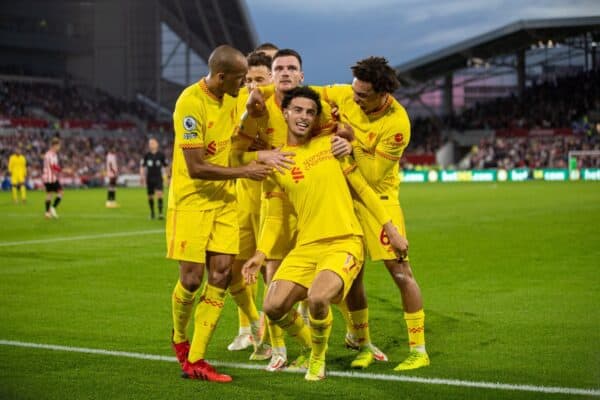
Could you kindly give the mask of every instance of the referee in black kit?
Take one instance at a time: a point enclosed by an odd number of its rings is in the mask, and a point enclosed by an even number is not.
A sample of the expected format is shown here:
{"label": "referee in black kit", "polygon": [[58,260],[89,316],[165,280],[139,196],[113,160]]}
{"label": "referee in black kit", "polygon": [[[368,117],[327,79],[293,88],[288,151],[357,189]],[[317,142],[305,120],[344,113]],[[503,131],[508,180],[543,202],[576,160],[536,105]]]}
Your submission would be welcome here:
{"label": "referee in black kit", "polygon": [[158,219],[163,219],[163,177],[165,173],[165,169],[168,165],[164,155],[159,149],[159,145],[157,139],[151,138],[148,142],[149,152],[146,153],[140,163],[140,177],[142,185],[146,184],[147,190],[149,207],[151,212],[150,219],[155,219],[154,201],[156,196],[158,211]]}

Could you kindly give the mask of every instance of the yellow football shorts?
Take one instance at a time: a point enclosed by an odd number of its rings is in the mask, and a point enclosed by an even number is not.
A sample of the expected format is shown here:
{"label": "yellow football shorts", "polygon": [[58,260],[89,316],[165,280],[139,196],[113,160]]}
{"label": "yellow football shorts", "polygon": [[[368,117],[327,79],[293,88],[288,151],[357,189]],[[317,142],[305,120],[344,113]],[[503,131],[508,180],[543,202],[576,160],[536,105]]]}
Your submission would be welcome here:
{"label": "yellow football shorts", "polygon": [[239,249],[239,227],[236,203],[229,203],[221,207],[209,210],[198,211],[167,209],[166,230],[167,258],[198,263],[206,263],[206,251],[227,254],[237,254]]}
{"label": "yellow football shorts", "polygon": [[291,281],[308,289],[320,271],[329,270],[337,274],[343,280],[343,297],[345,298],[354,280],[362,268],[364,259],[362,238],[358,236],[348,236],[348,237],[331,240],[315,242],[296,247],[287,255],[273,277],[273,281],[280,280]]}
{"label": "yellow football shorts", "polygon": [[[355,201],[354,203],[355,211],[364,232],[364,238],[366,245],[369,258],[374,261],[383,260],[392,260],[397,258],[381,225],[370,213],[366,207],[362,203]],[[397,228],[400,234],[406,237],[406,231],[403,213],[400,204],[384,204],[384,205],[394,224]],[[408,257],[404,259],[408,261]]]}
{"label": "yellow football shorts", "polygon": [[25,182],[25,174],[23,173],[14,173],[16,174],[11,174],[11,184],[13,185],[17,185],[24,184]]}

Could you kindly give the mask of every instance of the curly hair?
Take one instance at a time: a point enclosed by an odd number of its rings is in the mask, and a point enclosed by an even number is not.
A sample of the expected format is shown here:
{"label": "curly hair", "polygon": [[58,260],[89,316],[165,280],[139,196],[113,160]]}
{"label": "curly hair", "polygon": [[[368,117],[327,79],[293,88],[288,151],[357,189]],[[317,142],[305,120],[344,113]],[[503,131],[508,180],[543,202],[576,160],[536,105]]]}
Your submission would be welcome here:
{"label": "curly hair", "polygon": [[392,93],[400,87],[400,83],[393,68],[389,66],[388,61],[383,57],[369,57],[359,61],[353,66],[351,68],[354,77],[362,81],[371,83],[375,92],[380,93]]}
{"label": "curly hair", "polygon": [[316,105],[317,111],[317,116],[321,114],[322,110],[322,106],[319,94],[308,86],[299,86],[285,93],[281,105],[282,109],[286,109],[294,98],[298,97],[307,98],[314,101]]}

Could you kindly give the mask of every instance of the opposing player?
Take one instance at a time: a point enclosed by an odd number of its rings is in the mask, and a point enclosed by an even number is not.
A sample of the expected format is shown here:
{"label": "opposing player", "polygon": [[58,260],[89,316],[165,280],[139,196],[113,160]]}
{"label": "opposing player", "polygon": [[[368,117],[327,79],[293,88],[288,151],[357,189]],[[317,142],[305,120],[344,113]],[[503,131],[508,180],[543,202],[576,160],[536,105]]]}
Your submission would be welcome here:
{"label": "opposing player", "polygon": [[[346,179],[360,198],[365,202],[389,237],[391,242],[399,252],[405,253],[409,245],[399,234],[377,197],[348,157],[341,162],[334,158],[329,137],[311,138],[312,127],[322,110],[319,95],[308,87],[300,87],[287,92],[282,102],[282,106],[287,124],[287,147],[295,150],[295,166],[289,171],[274,174],[265,181],[263,189],[267,202],[267,214],[262,228],[258,251],[244,266],[244,274],[249,282],[255,281],[257,272],[269,251],[280,235],[284,216],[282,198],[287,198],[298,217],[298,235],[296,246],[285,258],[272,279],[264,306],[265,311],[271,320],[291,335],[296,336],[304,347],[312,347],[305,379],[318,380],[325,378],[325,356],[332,323],[330,304],[343,300],[353,281],[362,267],[363,255],[362,231],[354,213],[351,194]],[[292,307],[297,302],[308,297],[310,330]]]}
{"label": "opposing player", "polygon": [[44,154],[43,165],[42,180],[44,184],[46,193],[45,204],[45,218],[59,218],[56,209],[62,200],[63,190],[59,180],[59,173],[61,172],[61,168],[59,164],[58,154],[61,144],[59,138],[56,137],[50,140],[50,149]]}
{"label": "opposing player", "polygon": [[[400,86],[394,71],[383,57],[369,57],[356,63],[351,69],[354,77],[352,85],[336,85],[323,88],[322,97],[338,106],[341,120],[353,127],[356,139],[353,143],[353,155],[359,168],[371,187],[385,204],[388,211],[402,235],[406,236],[404,218],[399,200],[399,161],[410,139],[410,121],[404,108],[391,95]],[[375,261],[382,260],[400,292],[408,331],[410,354],[395,370],[409,370],[429,365],[430,361],[425,348],[423,303],[420,289],[414,277],[408,258],[398,260],[389,245],[388,239],[365,207],[357,202],[357,215],[365,233],[365,240],[370,258]],[[364,369],[373,361],[373,353],[367,344],[371,342],[368,327],[368,308],[361,275],[356,281],[347,299],[351,322],[346,340],[348,345],[363,348],[351,366]]]}
{"label": "opposing player", "polygon": [[[236,182],[236,193],[238,204],[238,213],[240,228],[240,249],[233,266],[234,275],[230,289],[231,294],[236,298],[236,303],[246,302],[252,315],[249,316],[238,307],[239,330],[238,334],[228,346],[228,350],[233,351],[243,350],[252,346],[257,338],[253,338],[251,323],[258,319],[258,312],[255,315],[256,305],[257,284],[246,285],[241,276],[241,268],[244,262],[253,255],[256,248],[258,230],[260,219],[260,182],[239,178]],[[271,83],[271,58],[264,53],[254,52],[247,56],[248,68],[245,79],[245,84],[248,90],[266,85]],[[240,105],[238,100],[238,112],[245,112],[245,104]],[[239,270],[239,278],[235,273]],[[254,301],[254,305],[250,304]]]}
{"label": "opposing player", "polygon": [[116,186],[118,174],[118,166],[116,153],[114,148],[112,146],[108,151],[106,155],[106,163],[105,167],[106,171],[106,175],[108,179],[108,185],[106,207],[109,208],[117,208],[118,204],[116,201]]}
{"label": "opposing player", "polygon": [[[173,326],[172,344],[186,378],[223,382],[232,381],[230,376],[219,373],[205,361],[206,349],[221,314],[227,289],[231,280],[231,266],[239,244],[239,232],[233,178],[263,179],[272,172],[272,167],[254,161],[240,167],[229,167],[231,138],[238,121],[236,97],[245,78],[248,63],[242,53],[232,47],[224,45],[215,49],[208,60],[209,74],[198,82],[186,88],[178,98],[173,116],[175,133],[173,154],[172,177],[169,193],[166,227],[167,257],[179,261],[179,278],[172,293],[172,306]],[[195,312],[194,334],[190,345],[187,335],[187,327],[194,308],[194,300],[202,282],[205,268],[207,272],[207,282],[200,296]]]}
{"label": "opposing player", "polygon": [[21,150],[20,146],[17,146],[13,154],[9,157],[8,168],[10,174],[12,195],[13,201],[15,204],[19,204],[19,193],[21,203],[26,203],[27,192],[26,189],[27,161]]}
{"label": "opposing player", "polygon": [[164,154],[159,149],[159,143],[155,138],[151,138],[148,142],[149,152],[146,153],[140,162],[140,178],[142,185],[146,184],[148,198],[148,202],[150,210],[150,219],[155,219],[155,210],[154,206],[156,198],[158,211],[158,219],[163,219],[163,180],[166,174],[166,170],[168,163]]}

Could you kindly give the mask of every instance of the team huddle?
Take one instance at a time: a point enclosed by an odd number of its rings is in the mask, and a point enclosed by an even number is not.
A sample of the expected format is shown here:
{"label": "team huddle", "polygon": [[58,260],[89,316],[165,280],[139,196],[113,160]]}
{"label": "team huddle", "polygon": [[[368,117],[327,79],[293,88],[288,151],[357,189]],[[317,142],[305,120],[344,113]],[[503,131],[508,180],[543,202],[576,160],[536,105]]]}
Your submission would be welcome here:
{"label": "team huddle", "polygon": [[[371,342],[367,301],[363,281],[365,256],[383,262],[400,291],[408,332],[409,356],[394,368],[398,371],[429,366],[424,337],[424,315],[421,294],[410,267],[403,214],[399,202],[399,161],[410,139],[410,122],[404,109],[391,95],[399,85],[395,73],[384,58],[372,57],[359,61],[351,68],[354,78],[351,85],[303,86],[302,57],[296,51],[265,44],[247,57],[229,45],[216,48],[209,58],[209,75],[182,91],[173,114],[175,135],[166,220],[167,257],[178,261],[180,274],[172,295],[173,332],[171,341],[185,378],[230,382],[231,376],[217,372],[205,359],[207,347],[221,314],[228,291],[238,306],[240,331],[228,348],[236,351],[252,346],[251,360],[269,360],[266,371],[293,370],[304,371],[306,381],[325,379],[326,356],[332,323],[331,304],[340,308],[346,325],[345,345],[358,351],[351,368],[367,368],[374,360],[387,361],[387,356]],[[265,285],[262,320],[256,305],[256,282],[261,271]],[[285,341],[286,334],[300,342],[301,352],[289,362]],[[191,342],[186,331],[193,312],[195,322]],[[208,280],[200,291],[205,272]]]}

